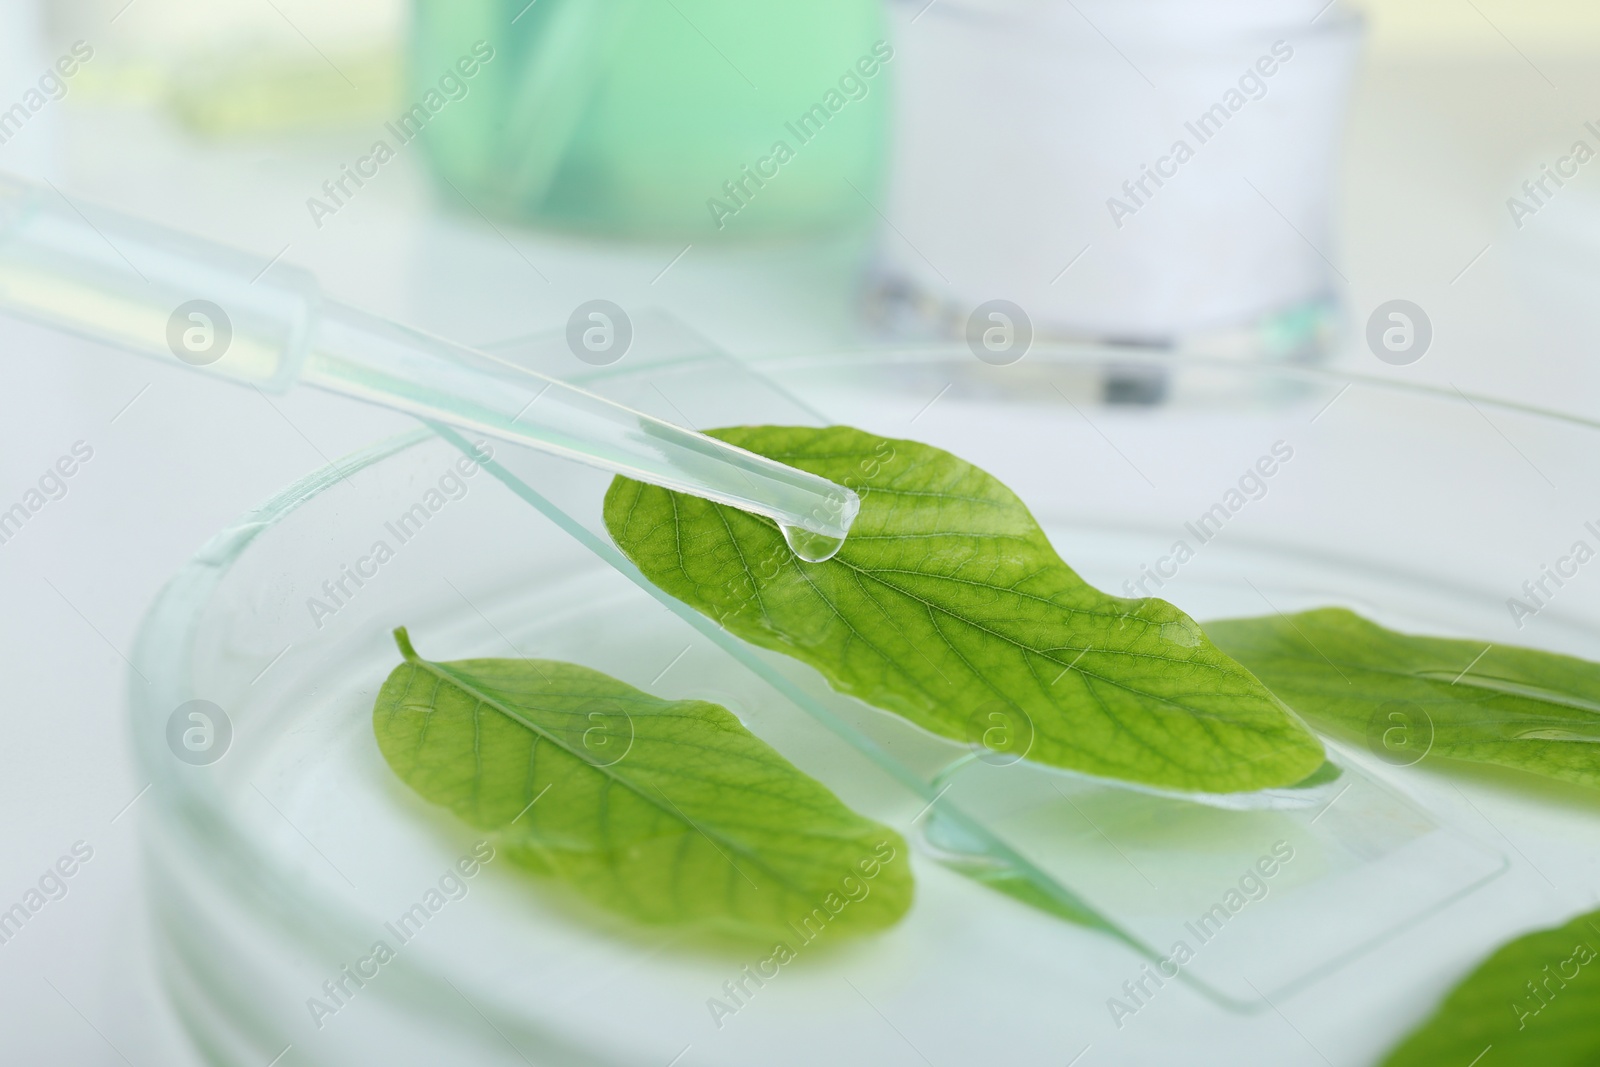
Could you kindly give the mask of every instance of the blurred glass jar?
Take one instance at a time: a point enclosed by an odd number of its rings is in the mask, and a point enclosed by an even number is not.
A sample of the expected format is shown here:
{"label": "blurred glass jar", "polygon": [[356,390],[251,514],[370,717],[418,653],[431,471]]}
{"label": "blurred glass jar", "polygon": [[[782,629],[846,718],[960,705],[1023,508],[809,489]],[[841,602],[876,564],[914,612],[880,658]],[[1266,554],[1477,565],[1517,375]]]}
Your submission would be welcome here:
{"label": "blurred glass jar", "polygon": [[[893,332],[953,334],[994,325],[1048,337],[1197,350],[1253,358],[1315,357],[1330,343],[1339,308],[1331,226],[1340,134],[1361,38],[1361,20],[1321,0],[1086,0],[1061,6],[1025,0],[898,0],[893,6],[897,45],[902,51],[888,215],[897,231],[884,237],[876,311]],[[996,302],[1008,303],[1009,326],[992,318]]]}
{"label": "blurred glass jar", "polygon": [[[623,0],[415,0],[407,107],[433,92],[450,100],[420,132],[435,171],[485,212],[560,229],[622,237],[710,240],[814,233],[865,225],[872,211],[865,199],[881,185],[890,60],[879,0],[771,0],[756,6],[732,0],[677,0],[665,4]],[[462,57],[479,60],[459,100],[440,85],[466,69]]]}

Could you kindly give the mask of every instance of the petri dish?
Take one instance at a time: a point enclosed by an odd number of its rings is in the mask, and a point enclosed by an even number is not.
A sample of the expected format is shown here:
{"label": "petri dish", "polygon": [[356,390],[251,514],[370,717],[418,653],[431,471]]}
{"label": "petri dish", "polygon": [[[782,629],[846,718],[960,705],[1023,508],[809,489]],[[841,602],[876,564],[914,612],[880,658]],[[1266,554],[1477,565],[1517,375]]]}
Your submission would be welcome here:
{"label": "petri dish", "polygon": [[[873,1062],[935,1047],[950,1062],[1059,1062],[1113,1029],[1106,1002],[1180,937],[1197,942],[1184,982],[1225,1015],[1262,1011],[1277,994],[1303,990],[1493,880],[1507,861],[1417,802],[1381,752],[1331,745],[1334,775],[1299,789],[1246,797],[1171,796],[996,759],[833,693],[808,669],[743,645],[645,586],[611,553],[598,517],[607,477],[576,465],[424,427],[308,475],[212,538],[166,587],[140,630],[130,708],[138,761],[154,783],[144,831],[145,871],[162,978],[187,1034],[213,1064],[473,1063],[682,1064]],[[838,422],[943,446],[989,469],[1022,495],[1069,564],[1102,589],[1162,595],[1202,620],[1343,603],[1393,627],[1585,653],[1600,632],[1600,602],[1575,583],[1519,628],[1504,602],[1592,521],[1594,423],[1455,393],[1309,368],[1162,356],[1160,403],[1125,404],[1115,383],[1151,371],[1151,359],[1102,348],[1037,348],[1012,366],[983,364],[964,349],[844,352],[739,364],[687,334],[649,345],[649,329],[623,364],[585,372],[585,386],[688,426]],[[369,720],[375,690],[398,660],[389,631],[402,624],[428,657],[535,656],[579,661],[662,696],[714,699],[850,805],[906,834],[919,897],[904,923],[873,939],[808,942],[775,980],[739,985],[743,969],[769,953],[718,949],[626,924],[499,860],[480,863],[473,877],[441,880],[480,845],[473,834],[409,794],[378,756]],[[1268,890],[1217,930],[1202,918],[1265,856],[1279,856]],[[176,742],[197,699],[215,722],[202,753]],[[557,357],[537,338],[502,350],[543,370]],[[393,958],[351,975],[383,940]],[[428,919],[394,925],[429,898]],[[1057,885],[1055,904],[1028,889]]]}

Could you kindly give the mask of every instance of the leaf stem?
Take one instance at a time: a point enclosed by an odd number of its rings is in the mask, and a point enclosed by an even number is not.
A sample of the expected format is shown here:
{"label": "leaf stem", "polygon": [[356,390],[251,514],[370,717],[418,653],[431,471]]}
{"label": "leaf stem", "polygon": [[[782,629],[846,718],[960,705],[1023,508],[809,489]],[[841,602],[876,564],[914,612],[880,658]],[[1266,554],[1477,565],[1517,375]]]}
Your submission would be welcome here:
{"label": "leaf stem", "polygon": [[404,658],[407,662],[415,664],[422,660],[412,645],[406,628],[402,626],[394,629],[393,634],[397,645]]}

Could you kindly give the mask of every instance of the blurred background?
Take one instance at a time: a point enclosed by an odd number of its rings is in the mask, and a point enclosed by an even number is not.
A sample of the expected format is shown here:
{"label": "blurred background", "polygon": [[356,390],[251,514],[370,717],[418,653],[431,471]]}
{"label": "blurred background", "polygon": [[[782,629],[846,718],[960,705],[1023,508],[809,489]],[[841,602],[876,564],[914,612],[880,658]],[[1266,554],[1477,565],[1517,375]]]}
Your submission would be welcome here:
{"label": "blurred background", "polygon": [[[751,361],[814,351],[953,340],[993,363],[1023,358],[1030,341],[1092,342],[1162,352],[1327,365],[1592,416],[1600,410],[1595,282],[1600,279],[1600,189],[1578,141],[1600,150],[1600,7],[1575,0],[772,0],[412,0],[0,0],[0,170],[52,188],[92,227],[103,210],[126,212],[240,248],[267,271],[279,263],[310,269],[330,296],[474,347],[565,329],[580,305],[605,299],[636,319],[663,310],[721,350]],[[72,840],[94,837],[96,860],[40,928],[0,950],[6,1063],[185,1063],[189,1052],[150,985],[137,901],[135,821],[143,785],[127,765],[120,707],[131,635],[161,583],[215,530],[302,473],[409,423],[317,394],[218,389],[180,367],[132,360],[14,319],[0,318],[0,488],[9,501],[79,440],[95,458],[0,556],[10,711],[0,719],[0,898],[19,891]],[[1107,380],[1109,400],[1157,404],[1161,386]]]}
{"label": "blurred background", "polygon": [[[1566,347],[1550,264],[1570,251],[1570,222],[1591,218],[1585,193],[1528,201],[1522,190],[1583,136],[1598,15],[1577,3],[1249,2],[1048,5],[1017,0],[849,0],[747,13],[714,3],[553,5],[356,3],[352,5],[7,2],[4,41],[10,107],[77,43],[91,53],[0,146],[7,171],[48,178],[69,192],[314,270],[331,294],[472,344],[560,325],[577,304],[598,297],[677,312],[712,340],[744,356],[873,339],[963,335],[977,306],[999,298],[1019,307],[1037,337],[1185,347],[1255,358],[1334,359],[1379,304],[1401,297],[1420,305],[1485,389],[1501,393],[1592,387],[1589,375],[1561,362],[1472,358],[1534,327],[1542,349]],[[1491,288],[1498,295],[1490,322],[1469,319]],[[1513,298],[1530,313],[1514,322],[1504,314]],[[1509,210],[1514,195],[1542,217]]]}

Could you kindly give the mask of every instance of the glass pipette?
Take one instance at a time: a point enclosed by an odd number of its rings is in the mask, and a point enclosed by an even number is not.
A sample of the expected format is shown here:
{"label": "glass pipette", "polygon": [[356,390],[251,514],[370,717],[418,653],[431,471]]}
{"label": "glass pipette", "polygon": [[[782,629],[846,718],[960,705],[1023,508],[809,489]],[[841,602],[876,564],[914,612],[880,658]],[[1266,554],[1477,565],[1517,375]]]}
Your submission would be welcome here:
{"label": "glass pipette", "polygon": [[96,208],[92,219],[57,190],[0,174],[0,310],[127,351],[175,362],[272,393],[303,384],[503,439],[772,518],[800,558],[817,561],[836,553],[859,508],[859,498],[846,487],[618,404],[554,378],[323,297],[315,278],[304,269],[272,262],[149,222]]}

